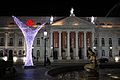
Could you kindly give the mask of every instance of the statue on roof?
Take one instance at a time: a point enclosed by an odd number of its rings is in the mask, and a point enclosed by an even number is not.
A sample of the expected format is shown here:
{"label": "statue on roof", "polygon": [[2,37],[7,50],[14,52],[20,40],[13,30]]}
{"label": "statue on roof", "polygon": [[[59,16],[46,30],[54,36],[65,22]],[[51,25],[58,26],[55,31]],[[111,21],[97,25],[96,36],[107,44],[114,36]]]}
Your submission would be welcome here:
{"label": "statue on roof", "polygon": [[72,7],[70,11],[70,16],[75,16],[74,11],[74,9]]}
{"label": "statue on roof", "polygon": [[53,22],[53,16],[51,16],[50,19],[50,24],[54,23]]}
{"label": "statue on roof", "polygon": [[94,21],[95,19],[92,15],[91,19],[91,23],[95,24],[93,23],[96,23]]}

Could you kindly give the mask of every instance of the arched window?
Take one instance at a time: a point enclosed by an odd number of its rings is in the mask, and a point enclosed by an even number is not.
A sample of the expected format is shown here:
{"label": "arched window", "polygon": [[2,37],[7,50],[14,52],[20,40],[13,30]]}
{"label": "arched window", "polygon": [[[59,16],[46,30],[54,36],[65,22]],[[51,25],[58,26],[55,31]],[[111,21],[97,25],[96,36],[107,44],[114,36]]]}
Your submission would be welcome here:
{"label": "arched window", "polygon": [[23,45],[22,38],[19,38],[18,46],[22,46]]}
{"label": "arched window", "polygon": [[105,47],[105,41],[103,37],[101,41],[103,47],[104,45]]}
{"label": "arched window", "polygon": [[118,38],[118,46],[120,46],[120,38]]}
{"label": "arched window", "polygon": [[112,38],[109,38],[109,46],[112,46]]}
{"label": "arched window", "polygon": [[9,46],[13,46],[13,38],[11,38],[13,37],[9,38]]}
{"label": "arched window", "polygon": [[105,56],[105,50],[102,50],[102,56]]}
{"label": "arched window", "polygon": [[37,38],[37,46],[40,46],[40,38]]}
{"label": "arched window", "polygon": [[40,50],[37,50],[37,52],[36,56],[39,57],[40,57]]}
{"label": "arched window", "polygon": [[98,45],[97,38],[95,38],[94,42],[94,46],[97,46]]}
{"label": "arched window", "polygon": [[0,57],[3,57],[3,50],[0,50]]}
{"label": "arched window", "polygon": [[2,36],[0,39],[0,46],[4,46],[5,44],[4,38]]}

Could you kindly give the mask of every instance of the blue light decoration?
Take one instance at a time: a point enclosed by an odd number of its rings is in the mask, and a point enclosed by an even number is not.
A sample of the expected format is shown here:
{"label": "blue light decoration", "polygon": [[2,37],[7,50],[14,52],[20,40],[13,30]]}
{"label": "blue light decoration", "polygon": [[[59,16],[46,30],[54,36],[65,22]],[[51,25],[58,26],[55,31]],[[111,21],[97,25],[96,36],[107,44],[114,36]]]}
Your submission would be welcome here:
{"label": "blue light decoration", "polygon": [[27,50],[25,63],[24,66],[34,66],[32,58],[32,47],[34,39],[38,32],[43,26],[44,28],[45,23],[43,23],[43,24],[36,27],[33,26],[33,27],[27,25],[22,22],[17,18],[14,16],[11,17],[13,18],[15,22],[21,30],[23,34],[25,39],[26,45]]}

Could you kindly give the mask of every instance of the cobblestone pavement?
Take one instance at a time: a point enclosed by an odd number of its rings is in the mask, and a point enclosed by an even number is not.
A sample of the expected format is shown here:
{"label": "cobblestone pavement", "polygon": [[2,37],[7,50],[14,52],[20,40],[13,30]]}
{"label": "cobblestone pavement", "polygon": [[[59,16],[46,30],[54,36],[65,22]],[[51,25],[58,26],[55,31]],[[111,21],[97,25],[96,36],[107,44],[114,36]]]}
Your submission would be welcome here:
{"label": "cobblestone pavement", "polygon": [[[49,67],[45,67],[41,65],[40,65],[33,69],[24,69],[23,66],[19,65],[17,65],[16,67],[15,65],[16,71],[16,73],[14,77],[13,78],[9,77],[7,77],[4,79],[0,79],[1,80],[83,80],[78,78],[74,79],[76,78],[72,79],[74,78],[70,79],[71,78],[63,79],[55,77],[51,77],[46,74],[48,70],[49,70],[54,67],[57,67],[55,66]],[[99,79],[96,80],[120,80],[120,68],[102,68],[104,69],[99,69]],[[77,77],[79,75],[80,76],[82,75],[78,74],[77,73]],[[64,65],[63,63],[62,67]],[[76,71],[75,74],[76,76]],[[58,64],[57,66],[59,66]],[[62,76],[64,76],[63,74]]]}
{"label": "cobblestone pavement", "polygon": [[[66,78],[63,79],[57,78],[56,77],[54,78],[47,75],[46,76],[46,72],[50,69],[47,67],[48,68],[42,67],[38,67],[34,69],[24,69],[20,67],[15,70],[17,70],[17,74],[15,80],[81,80],[78,78],[74,79],[76,78],[69,79],[71,78],[64,79]],[[120,80],[120,69],[116,68],[118,69],[99,69],[99,79],[97,80]],[[79,76],[81,76],[80,73]]]}
{"label": "cobblestone pavement", "polygon": [[50,68],[41,67],[37,67],[34,69],[26,69],[19,67],[20,68],[16,68],[17,72],[17,74],[15,78],[15,80],[53,80],[55,79],[51,77],[46,75],[46,73],[49,69]]}

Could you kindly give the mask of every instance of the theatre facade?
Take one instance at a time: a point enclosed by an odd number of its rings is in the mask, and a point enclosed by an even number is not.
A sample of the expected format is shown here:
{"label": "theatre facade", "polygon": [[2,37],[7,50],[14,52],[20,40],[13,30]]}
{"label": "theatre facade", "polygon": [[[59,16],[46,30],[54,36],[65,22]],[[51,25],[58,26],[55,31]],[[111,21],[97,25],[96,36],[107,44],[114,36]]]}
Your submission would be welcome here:
{"label": "theatre facade", "polygon": [[[42,29],[40,30],[35,38],[33,46],[32,51],[33,60],[39,61],[43,61],[44,60],[44,56],[49,57],[51,61],[58,60],[86,60],[87,58],[87,49],[90,48],[96,53],[98,59],[99,58],[107,58],[111,60],[115,58],[115,56],[120,56],[120,18],[118,17],[78,17],[74,15],[71,15],[67,17],[61,17],[53,16],[51,21],[51,17],[47,16],[46,17],[36,16],[17,16],[22,22],[26,23],[27,20],[33,20],[35,25],[40,25],[45,22],[47,22],[46,23]],[[19,57],[26,56],[26,44],[24,40],[24,37],[21,31],[18,27],[13,20],[14,19],[10,16],[1,16],[0,19],[0,57],[8,56],[10,50],[12,51],[14,56]],[[44,38],[44,34],[43,36],[44,31],[47,31],[48,35],[47,34],[47,38],[45,41]],[[46,40],[46,45],[45,47],[45,42]],[[46,51],[46,56],[45,53],[45,49]],[[94,21],[91,20],[94,19]]]}

